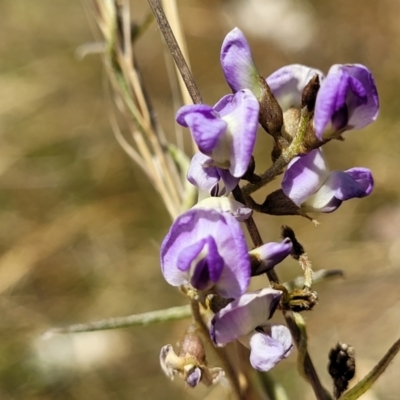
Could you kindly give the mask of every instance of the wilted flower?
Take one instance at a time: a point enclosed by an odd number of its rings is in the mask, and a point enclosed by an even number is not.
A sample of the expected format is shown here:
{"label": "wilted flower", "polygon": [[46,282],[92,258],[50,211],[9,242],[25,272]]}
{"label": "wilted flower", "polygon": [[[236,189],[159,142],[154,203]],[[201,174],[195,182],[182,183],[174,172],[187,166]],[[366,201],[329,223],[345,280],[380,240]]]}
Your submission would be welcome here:
{"label": "wilted flower", "polygon": [[282,292],[270,288],[266,288],[257,292],[247,293],[229,304],[217,313],[215,315],[211,322],[210,335],[215,345],[222,346],[237,339],[251,349],[250,360],[252,366],[256,369],[266,371],[272,368],[280,361],[288,356],[293,347],[290,332],[285,326],[277,325],[272,325],[268,321],[274,312],[282,296]]}
{"label": "wilted flower", "polygon": [[177,355],[171,345],[163,346],[160,353],[160,365],[166,375],[172,380],[177,375],[181,376],[189,387],[195,387],[201,382],[208,386],[217,382],[224,376],[224,371],[220,368],[209,368],[207,365],[204,346],[202,341],[196,332],[196,328],[190,325],[182,339],[178,344],[179,351]]}
{"label": "wilted flower", "polygon": [[254,147],[258,123],[259,104],[250,90],[243,90],[233,95],[228,95],[224,97],[213,107],[204,104],[183,106],[177,113],[176,120],[181,125],[190,128],[193,138],[201,152],[212,159],[212,166],[228,170],[233,177],[239,178],[244,175],[250,162]]}
{"label": "wilted flower", "polygon": [[329,171],[321,149],[315,149],[309,153],[295,158],[289,164],[282,181],[282,190],[296,205],[300,206],[305,211],[312,211],[329,213],[337,209],[343,201],[353,198],[359,198],[367,196],[372,192],[373,186],[373,178],[369,169],[363,168],[354,168],[344,171]]}

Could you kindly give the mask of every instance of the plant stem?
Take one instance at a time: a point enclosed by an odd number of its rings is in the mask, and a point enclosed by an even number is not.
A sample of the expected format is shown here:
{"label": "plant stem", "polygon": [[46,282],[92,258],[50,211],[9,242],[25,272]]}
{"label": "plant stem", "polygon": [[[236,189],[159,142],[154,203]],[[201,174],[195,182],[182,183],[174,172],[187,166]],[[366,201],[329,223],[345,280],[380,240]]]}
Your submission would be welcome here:
{"label": "plant stem", "polygon": [[[311,359],[307,350],[304,350],[304,371],[306,376],[314,391],[317,400],[328,400],[326,388],[324,389],[320,381]],[[301,334],[299,328],[293,320],[292,312],[284,312],[284,317],[293,338],[296,344],[296,347],[299,347],[301,339]],[[255,246],[257,247],[262,245],[263,241],[253,218],[249,217],[245,222],[250,236]],[[244,201],[243,193],[238,185],[233,191],[233,195],[237,201],[242,202]],[[274,269],[273,269],[266,272],[268,279],[272,282],[279,283],[279,279]]]}
{"label": "plant stem", "polygon": [[242,392],[234,369],[233,368],[231,363],[228,358],[224,349],[216,346],[214,344],[211,340],[208,329],[200,313],[199,306],[199,301],[192,299],[191,302],[191,308],[193,316],[198,328],[202,334],[216,354],[218,358],[222,364],[221,366],[223,369],[232,386],[232,391],[237,398],[241,400],[245,400],[241,392]]}

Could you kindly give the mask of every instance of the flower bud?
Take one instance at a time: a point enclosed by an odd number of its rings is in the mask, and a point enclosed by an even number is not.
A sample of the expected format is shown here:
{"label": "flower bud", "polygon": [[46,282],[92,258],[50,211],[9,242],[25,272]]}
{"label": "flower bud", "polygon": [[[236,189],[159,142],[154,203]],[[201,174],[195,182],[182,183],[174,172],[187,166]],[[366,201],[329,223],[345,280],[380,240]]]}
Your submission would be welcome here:
{"label": "flower bud", "polygon": [[355,375],[355,359],[354,348],[347,344],[342,343],[338,343],[335,347],[330,350],[329,355],[329,361],[328,370],[333,380],[334,386],[334,392],[335,398],[339,398],[344,391],[347,390],[349,382]]}

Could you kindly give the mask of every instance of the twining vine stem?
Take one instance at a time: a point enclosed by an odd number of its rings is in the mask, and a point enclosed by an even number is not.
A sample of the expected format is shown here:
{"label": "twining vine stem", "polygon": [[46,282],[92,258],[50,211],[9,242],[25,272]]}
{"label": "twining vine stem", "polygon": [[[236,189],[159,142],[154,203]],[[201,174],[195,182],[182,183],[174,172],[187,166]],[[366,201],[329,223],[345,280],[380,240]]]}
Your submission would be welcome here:
{"label": "twining vine stem", "polygon": [[[186,62],[175,38],[161,5],[159,0],[147,0],[154,14],[160,30],[168,46],[172,56],[183,79],[194,104],[202,104],[202,98],[195,82],[192,74]],[[306,349],[304,357],[304,370],[318,400],[325,400],[328,398],[327,393],[320,381],[307,350]],[[263,244],[261,236],[253,218],[249,217],[245,223],[255,247],[257,247]],[[300,336],[301,334],[290,313],[286,312],[284,316],[297,347],[299,346]],[[280,168],[270,168],[267,172],[266,180],[271,181],[284,166],[283,164]],[[236,200],[244,202],[243,194],[239,186],[234,189],[233,194]],[[274,269],[267,272],[268,279],[272,282],[279,283],[278,277]],[[253,191],[253,187],[249,187],[247,192]]]}

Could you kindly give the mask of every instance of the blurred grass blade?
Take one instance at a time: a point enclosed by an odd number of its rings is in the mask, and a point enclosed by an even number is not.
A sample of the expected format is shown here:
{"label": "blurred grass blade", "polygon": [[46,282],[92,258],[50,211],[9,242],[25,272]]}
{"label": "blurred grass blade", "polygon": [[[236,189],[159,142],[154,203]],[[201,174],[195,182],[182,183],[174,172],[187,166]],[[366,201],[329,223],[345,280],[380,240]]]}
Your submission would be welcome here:
{"label": "blurred grass blade", "polygon": [[158,323],[168,322],[176,320],[185,319],[191,317],[191,309],[189,305],[173,307],[167,309],[148,312],[140,314],[135,314],[122,317],[115,317],[88,323],[75,324],[64,327],[50,329],[43,334],[43,339],[48,339],[56,334],[63,334],[87,332],[124,328],[134,326],[143,326]]}

